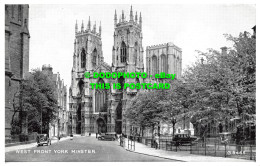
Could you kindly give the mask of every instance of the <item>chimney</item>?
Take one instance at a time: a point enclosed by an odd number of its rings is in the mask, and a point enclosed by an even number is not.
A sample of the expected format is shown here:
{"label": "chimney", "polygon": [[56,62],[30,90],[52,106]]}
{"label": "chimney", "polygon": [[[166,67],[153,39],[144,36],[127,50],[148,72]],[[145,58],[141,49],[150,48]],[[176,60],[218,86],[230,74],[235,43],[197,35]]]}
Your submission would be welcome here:
{"label": "chimney", "polygon": [[50,64],[46,65],[43,65],[42,68],[43,73],[47,74],[49,76],[53,75],[53,70],[52,72],[53,69]]}
{"label": "chimney", "polygon": [[223,46],[225,47],[221,47],[222,53],[221,51],[222,55],[227,55],[227,47]]}

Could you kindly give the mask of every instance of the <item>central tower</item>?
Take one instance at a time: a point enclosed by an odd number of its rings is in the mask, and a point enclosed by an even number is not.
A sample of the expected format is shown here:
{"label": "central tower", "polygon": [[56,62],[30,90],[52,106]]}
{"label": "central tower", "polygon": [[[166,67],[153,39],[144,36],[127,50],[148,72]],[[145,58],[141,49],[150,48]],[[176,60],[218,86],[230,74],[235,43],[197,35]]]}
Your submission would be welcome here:
{"label": "central tower", "polygon": [[[144,72],[143,56],[142,37],[143,39],[142,30],[142,17],[140,12],[139,16],[139,20],[137,12],[135,12],[135,17],[131,5],[129,19],[127,22],[125,15],[123,10],[122,13],[118,18],[116,11],[114,17],[114,44],[112,50],[112,68],[113,72],[123,72],[127,73],[136,72]],[[118,90],[112,90],[112,99],[111,111],[115,117],[115,132],[120,133],[130,134],[131,130],[131,127],[127,125],[127,121],[124,117],[125,110],[127,101],[137,93],[137,89],[126,89],[122,88]],[[144,81],[139,78],[134,79],[130,78],[120,78],[113,83],[121,83],[122,86],[125,83],[141,83]]]}

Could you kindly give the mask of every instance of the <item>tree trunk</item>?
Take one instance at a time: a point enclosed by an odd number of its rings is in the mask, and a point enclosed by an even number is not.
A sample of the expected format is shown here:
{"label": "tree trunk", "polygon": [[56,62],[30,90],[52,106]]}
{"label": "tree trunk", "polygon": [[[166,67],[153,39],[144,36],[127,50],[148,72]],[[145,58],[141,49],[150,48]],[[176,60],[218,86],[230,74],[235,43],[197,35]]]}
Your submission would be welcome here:
{"label": "tree trunk", "polygon": [[155,127],[153,123],[152,128],[152,138],[154,138],[154,127]]}
{"label": "tree trunk", "polygon": [[174,138],[175,132],[175,122],[172,123],[173,127],[173,131],[172,135]]}

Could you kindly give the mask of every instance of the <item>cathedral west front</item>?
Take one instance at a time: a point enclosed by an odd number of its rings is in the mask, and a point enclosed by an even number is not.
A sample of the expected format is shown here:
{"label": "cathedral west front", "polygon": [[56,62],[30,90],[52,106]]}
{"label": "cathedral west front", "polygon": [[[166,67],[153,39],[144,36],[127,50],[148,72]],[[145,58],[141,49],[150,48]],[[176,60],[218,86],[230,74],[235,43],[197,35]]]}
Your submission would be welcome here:
{"label": "cathedral west front", "polygon": [[[127,21],[124,11],[118,16],[115,10],[114,19],[114,42],[112,46],[112,64],[110,65],[104,62],[101,37],[102,31],[101,24],[97,28],[97,24],[91,25],[90,17],[85,29],[83,22],[80,27],[76,22],[75,29],[75,35],[73,61],[73,66],[71,72],[71,85],[69,91],[69,108],[71,115],[71,125],[72,133],[77,134],[86,135],[89,133],[96,133],[115,132],[119,134],[123,133],[129,135],[131,132],[132,128],[124,116],[127,102],[141,90],[127,88],[115,89],[92,89],[89,83],[108,83],[112,85],[114,83],[144,83],[157,81],[158,80],[149,78],[143,79],[142,77],[136,78],[125,78],[121,77],[117,79],[98,78],[98,79],[93,78],[93,72],[121,72],[126,73],[137,72],[151,74],[163,72],[171,74],[175,74],[177,79],[181,77],[182,63],[182,50],[178,47],[171,43],[146,47],[146,71],[144,69],[144,51],[142,43],[143,38],[142,27],[143,22],[141,12],[138,16],[137,11],[134,15],[131,5],[130,13]],[[84,77],[84,72],[90,72],[90,78]]]}

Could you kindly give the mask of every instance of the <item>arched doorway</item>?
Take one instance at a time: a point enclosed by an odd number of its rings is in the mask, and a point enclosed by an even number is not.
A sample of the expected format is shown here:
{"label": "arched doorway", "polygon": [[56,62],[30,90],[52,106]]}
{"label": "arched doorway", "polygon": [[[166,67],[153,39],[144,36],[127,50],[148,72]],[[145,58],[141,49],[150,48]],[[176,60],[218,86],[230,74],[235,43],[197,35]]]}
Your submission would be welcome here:
{"label": "arched doorway", "polygon": [[76,127],[76,134],[81,134],[81,104],[78,104],[77,114]]}
{"label": "arched doorway", "polygon": [[97,122],[97,132],[100,133],[106,133],[107,129],[105,121],[101,118],[98,118],[96,122]]}

